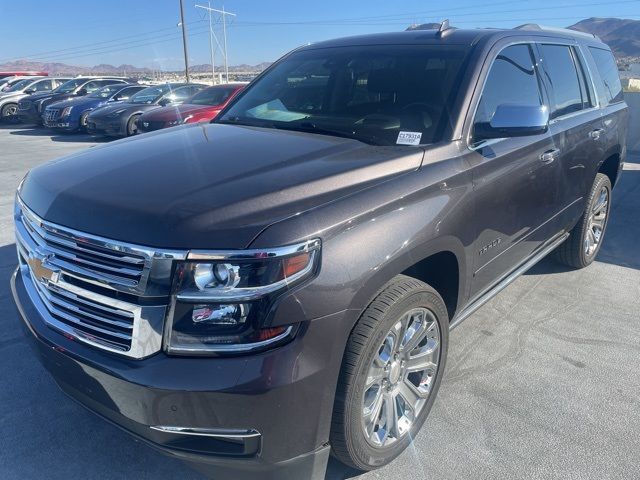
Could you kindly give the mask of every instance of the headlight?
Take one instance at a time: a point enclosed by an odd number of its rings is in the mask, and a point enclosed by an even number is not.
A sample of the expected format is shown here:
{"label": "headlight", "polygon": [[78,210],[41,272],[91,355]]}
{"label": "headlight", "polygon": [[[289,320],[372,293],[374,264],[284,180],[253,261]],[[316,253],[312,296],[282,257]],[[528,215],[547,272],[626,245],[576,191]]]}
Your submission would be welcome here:
{"label": "headlight", "polygon": [[293,326],[269,327],[263,323],[275,298],[294,285],[311,277],[317,271],[320,255],[320,240],[313,240],[301,244],[269,250],[228,251],[212,252],[191,252],[187,260],[177,265],[174,284],[175,294],[165,334],[165,348],[168,353],[196,355],[200,354],[237,353],[256,351],[285,341],[296,332]]}
{"label": "headlight", "polygon": [[62,117],[68,116],[71,112],[73,107],[71,106],[67,106],[69,107],[65,107],[62,111],[61,116]]}
{"label": "headlight", "polygon": [[182,124],[185,124],[189,122],[189,120],[193,118],[193,115],[189,115],[187,116],[182,120]]}

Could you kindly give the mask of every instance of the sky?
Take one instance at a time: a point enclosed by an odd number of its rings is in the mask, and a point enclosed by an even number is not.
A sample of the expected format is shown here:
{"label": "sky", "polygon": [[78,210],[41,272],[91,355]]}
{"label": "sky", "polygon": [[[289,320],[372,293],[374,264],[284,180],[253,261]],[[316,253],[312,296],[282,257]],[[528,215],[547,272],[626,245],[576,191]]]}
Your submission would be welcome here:
{"label": "sky", "polygon": [[[620,17],[640,20],[640,0],[485,0],[349,0],[211,0],[211,7],[235,13],[236,17],[230,17],[227,38],[230,65],[251,64],[274,60],[297,46],[336,37],[367,33],[404,30],[408,25],[415,23],[438,22],[448,17],[452,26],[464,28],[479,27],[509,27],[532,22],[553,26],[567,26],[587,17]],[[183,68],[183,60],[179,0],[19,0],[0,0],[0,18],[4,27],[0,42],[0,63],[24,58],[37,61],[66,63],[72,65],[91,66],[103,63],[115,65],[127,64],[170,70]],[[210,63],[209,30],[207,12],[195,7],[196,3],[207,5],[207,0],[184,0],[190,64]],[[221,18],[217,14],[213,19],[215,32],[220,45],[215,44],[215,64],[222,65],[223,38]]]}

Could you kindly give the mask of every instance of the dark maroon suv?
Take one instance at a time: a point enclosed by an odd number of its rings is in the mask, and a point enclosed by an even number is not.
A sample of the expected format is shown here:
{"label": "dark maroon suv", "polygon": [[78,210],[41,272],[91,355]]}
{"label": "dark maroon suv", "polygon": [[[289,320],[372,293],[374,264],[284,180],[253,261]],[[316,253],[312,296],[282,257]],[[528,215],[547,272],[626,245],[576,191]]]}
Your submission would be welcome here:
{"label": "dark maroon suv", "polygon": [[370,470],[393,461],[414,439],[434,403],[446,364],[449,330],[551,251],[572,268],[587,267],[599,252],[611,210],[611,195],[624,161],[628,113],[611,50],[594,36],[528,25],[514,30],[431,30],[353,37],[302,47],[285,56],[239,93],[211,124],[186,125],[101,146],[34,168],[23,181],[16,196],[15,219],[19,264],[12,281],[13,295],[40,359],[64,391],[90,409],[158,449],[184,460],[213,466],[215,478],[322,479],[329,454],[357,469]]}

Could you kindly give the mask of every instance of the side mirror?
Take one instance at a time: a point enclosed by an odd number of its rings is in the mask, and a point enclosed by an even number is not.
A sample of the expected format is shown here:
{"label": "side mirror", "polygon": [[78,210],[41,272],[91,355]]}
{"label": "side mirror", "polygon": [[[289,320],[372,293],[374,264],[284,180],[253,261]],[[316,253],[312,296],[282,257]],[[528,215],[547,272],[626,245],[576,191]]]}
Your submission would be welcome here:
{"label": "side mirror", "polygon": [[37,91],[33,88],[29,88],[23,91],[25,92],[23,93],[28,94],[32,94],[36,92]]}
{"label": "side mirror", "polygon": [[547,107],[543,105],[535,106],[531,105],[509,104],[500,104],[497,108],[489,124],[481,127],[477,133],[479,137],[483,139],[539,135],[544,133],[548,130],[549,118],[549,112]]}
{"label": "side mirror", "polygon": [[80,88],[76,93],[76,95],[80,96],[84,96],[85,95],[88,93],[86,88]]}

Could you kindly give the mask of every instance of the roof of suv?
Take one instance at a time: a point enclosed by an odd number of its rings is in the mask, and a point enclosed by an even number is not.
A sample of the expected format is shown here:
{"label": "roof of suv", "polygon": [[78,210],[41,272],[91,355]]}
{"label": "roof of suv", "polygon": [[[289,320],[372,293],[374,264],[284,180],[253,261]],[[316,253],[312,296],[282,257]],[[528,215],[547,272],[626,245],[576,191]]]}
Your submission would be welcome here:
{"label": "roof of suv", "polygon": [[527,24],[513,29],[466,29],[448,28],[442,31],[435,30],[414,30],[398,32],[382,33],[345,37],[316,43],[304,48],[349,46],[360,45],[391,45],[414,44],[439,44],[462,45],[472,45],[483,39],[487,39],[491,37],[495,40],[506,37],[517,36],[563,37],[569,39],[586,41],[590,43],[602,43],[598,38],[582,32],[565,29],[545,27],[541,27],[535,24]]}

